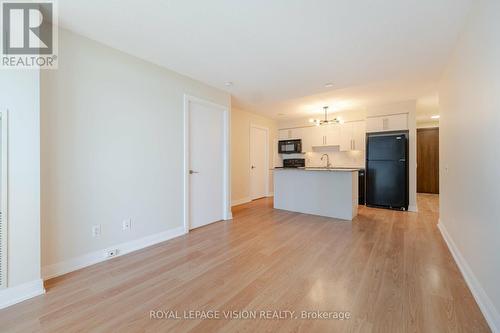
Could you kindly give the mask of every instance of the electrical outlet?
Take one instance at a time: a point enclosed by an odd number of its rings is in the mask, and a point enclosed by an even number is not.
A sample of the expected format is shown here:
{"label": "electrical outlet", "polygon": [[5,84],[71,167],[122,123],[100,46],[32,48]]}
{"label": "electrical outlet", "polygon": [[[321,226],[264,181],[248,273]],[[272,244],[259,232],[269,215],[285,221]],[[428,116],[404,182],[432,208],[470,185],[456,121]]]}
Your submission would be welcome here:
{"label": "electrical outlet", "polygon": [[101,233],[101,226],[99,225],[94,225],[92,228],[92,236],[94,237],[98,237]]}
{"label": "electrical outlet", "polygon": [[123,220],[122,225],[122,229],[125,231],[130,231],[131,229],[131,219],[129,218],[130,219]]}
{"label": "electrical outlet", "polygon": [[105,258],[110,258],[114,257],[118,255],[118,249],[108,249],[110,250],[106,250],[104,254]]}

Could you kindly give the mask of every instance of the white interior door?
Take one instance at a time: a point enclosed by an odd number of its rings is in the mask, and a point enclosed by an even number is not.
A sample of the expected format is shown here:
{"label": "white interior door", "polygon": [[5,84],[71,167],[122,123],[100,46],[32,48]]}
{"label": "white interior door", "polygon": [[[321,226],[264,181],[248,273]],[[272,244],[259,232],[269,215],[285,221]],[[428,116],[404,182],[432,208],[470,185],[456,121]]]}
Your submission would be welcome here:
{"label": "white interior door", "polygon": [[222,220],[224,217],[224,169],[225,165],[224,142],[225,125],[224,116],[224,110],[215,106],[200,102],[190,101],[188,113],[189,120],[188,124],[189,128],[189,158],[188,162],[189,168],[189,229],[193,229],[210,223]]}
{"label": "white interior door", "polygon": [[268,165],[268,132],[266,129],[255,127],[251,127],[250,136],[250,183],[251,199],[253,200],[267,196]]}

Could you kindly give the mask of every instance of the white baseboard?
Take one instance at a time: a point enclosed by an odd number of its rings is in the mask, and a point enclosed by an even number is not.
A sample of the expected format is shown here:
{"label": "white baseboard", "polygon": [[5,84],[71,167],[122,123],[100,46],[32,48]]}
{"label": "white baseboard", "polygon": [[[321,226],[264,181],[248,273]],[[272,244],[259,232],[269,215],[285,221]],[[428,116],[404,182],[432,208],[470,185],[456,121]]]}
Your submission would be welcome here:
{"label": "white baseboard", "polygon": [[79,257],[73,258],[65,261],[42,267],[42,276],[44,280],[59,276],[109,259],[104,257],[104,254],[107,249],[118,249],[117,257],[131,252],[136,251],[173,238],[186,234],[184,226],[180,227],[176,228],[135,240],[108,247],[108,248],[92,252]]}
{"label": "white baseboard", "polygon": [[493,333],[500,333],[500,315],[493,303],[484,290],[472,271],[448,232],[444,224],[443,225],[439,220],[438,227],[452,255],[477,303]]}
{"label": "white baseboard", "polygon": [[274,192],[269,192],[267,196],[268,197],[273,197],[274,196]]}
{"label": "white baseboard", "polygon": [[15,304],[36,296],[41,295],[45,293],[45,291],[42,279],[38,279],[33,281],[16,286],[0,290],[0,309],[2,309]]}
{"label": "white baseboard", "polygon": [[231,206],[234,206],[243,204],[251,202],[251,198],[249,197],[245,197],[247,198],[235,199],[237,200],[232,200]]}
{"label": "white baseboard", "polygon": [[408,207],[408,211],[413,212],[418,212],[418,208],[417,205],[409,205]]}

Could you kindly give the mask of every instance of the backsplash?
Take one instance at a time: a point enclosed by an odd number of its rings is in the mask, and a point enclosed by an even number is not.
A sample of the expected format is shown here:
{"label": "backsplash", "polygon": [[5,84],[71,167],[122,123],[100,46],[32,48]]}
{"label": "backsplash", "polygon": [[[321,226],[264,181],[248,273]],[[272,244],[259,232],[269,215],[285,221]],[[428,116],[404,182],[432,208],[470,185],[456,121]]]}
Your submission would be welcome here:
{"label": "backsplash", "polygon": [[[365,164],[365,151],[349,151],[343,152],[336,150],[332,150],[332,148],[316,148],[313,152],[309,152],[302,154],[297,154],[283,155],[280,157],[285,159],[292,158],[305,158],[306,167],[326,166],[326,160],[321,161],[322,154],[328,154],[331,163],[333,167],[355,167],[364,168]],[[282,166],[282,160],[278,159],[276,165],[277,166]]]}
{"label": "backsplash", "polygon": [[330,162],[333,167],[364,167],[365,163],[365,151],[349,151],[345,152],[337,151],[326,150],[322,151],[320,150],[316,150],[313,152],[309,152],[303,155],[306,160],[306,166],[309,167],[322,166],[326,166],[327,162],[325,158],[322,162],[321,158],[323,154],[328,154]]}

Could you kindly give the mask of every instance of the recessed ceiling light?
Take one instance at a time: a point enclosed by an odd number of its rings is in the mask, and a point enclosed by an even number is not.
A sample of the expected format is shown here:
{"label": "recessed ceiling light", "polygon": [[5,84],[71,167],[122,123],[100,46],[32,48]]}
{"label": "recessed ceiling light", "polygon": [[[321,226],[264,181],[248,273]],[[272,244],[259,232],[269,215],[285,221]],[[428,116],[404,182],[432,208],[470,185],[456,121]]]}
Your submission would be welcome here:
{"label": "recessed ceiling light", "polygon": [[440,115],[435,115],[431,116],[431,119],[439,119],[440,117]]}
{"label": "recessed ceiling light", "polygon": [[228,81],[224,83],[226,87],[230,87],[233,86],[233,82],[229,81]]}
{"label": "recessed ceiling light", "polygon": [[325,88],[329,88],[333,87],[333,83],[326,83],[325,86]]}

